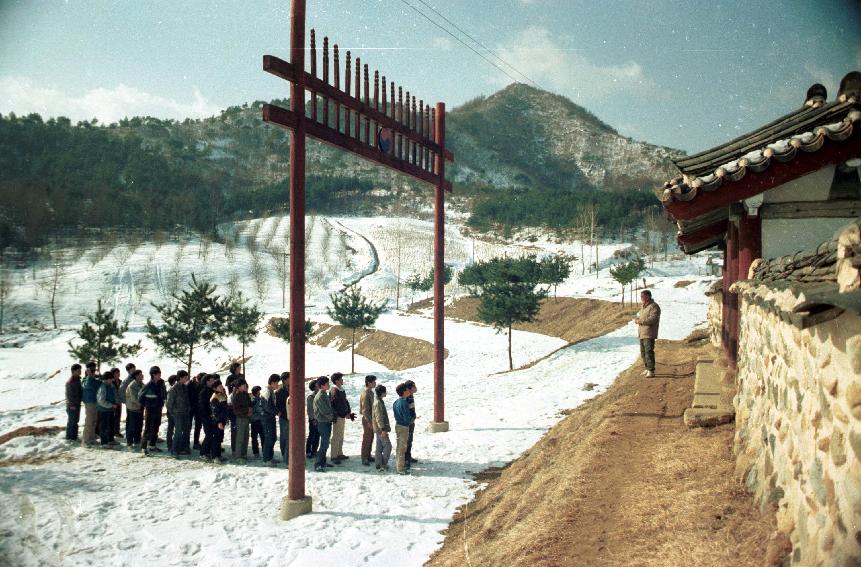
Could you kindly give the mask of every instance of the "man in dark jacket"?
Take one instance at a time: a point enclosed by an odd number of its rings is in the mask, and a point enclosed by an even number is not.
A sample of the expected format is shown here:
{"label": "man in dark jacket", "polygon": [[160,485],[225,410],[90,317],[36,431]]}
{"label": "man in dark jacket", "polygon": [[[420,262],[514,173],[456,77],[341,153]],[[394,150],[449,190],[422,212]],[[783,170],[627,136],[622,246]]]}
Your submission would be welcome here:
{"label": "man in dark jacket", "polygon": [[[166,446],[169,453],[173,454],[173,444],[175,425],[175,421],[172,413],[168,408],[167,415],[167,423]],[[177,383],[177,375],[170,375],[167,381],[167,393],[164,400],[167,400],[170,394]]]}
{"label": "man in dark jacket", "polygon": [[81,365],[76,363],[71,368],[71,376],[67,381],[65,386],[67,417],[66,436],[66,440],[73,441],[78,440],[78,425],[80,417],[82,391],[81,380]]}
{"label": "man in dark jacket", "polygon": [[262,446],[264,440],[262,423],[263,415],[263,408],[262,410],[263,401],[260,394],[262,388],[258,385],[253,387],[251,391],[251,419],[250,417],[251,442],[253,454],[257,458],[260,454],[260,446]]}
{"label": "man in dark jacket", "polygon": [[150,446],[152,451],[162,452],[156,445],[158,432],[160,427],[162,412],[165,400],[165,389],[159,366],[153,366],[150,370],[150,380],[140,391],[139,400],[144,410],[144,432],[141,444],[144,455],[149,455]]}
{"label": "man in dark jacket", "polygon": [[320,435],[317,427],[317,423],[314,417],[313,404],[317,389],[317,379],[312,379],[309,383],[309,393],[306,399],[306,413],[308,421],[308,436],[306,442],[306,454],[307,458],[315,458],[319,447],[320,439]]}
{"label": "man in dark jacket", "polygon": [[172,453],[177,457],[182,454],[191,454],[188,446],[189,438],[189,431],[191,423],[190,402],[188,391],[189,376],[187,371],[181,369],[177,374],[177,382],[168,394],[166,406],[169,415],[173,417],[175,428],[173,439],[173,444],[170,448]]}
{"label": "man in dark jacket", "polygon": [[288,463],[289,447],[289,416],[288,412],[289,384],[289,372],[283,372],[281,375],[281,383],[279,387],[275,392],[276,414],[278,418],[280,433],[280,449],[285,467]]}
{"label": "man in dark jacket", "polygon": [[343,444],[345,428],[345,422],[347,418],[354,420],[356,415],[351,412],[350,404],[343,389],[343,375],[337,371],[331,375],[332,386],[330,390],[330,397],[332,408],[335,414],[335,418],[332,428],[331,451],[332,463],[339,464],[348,457],[343,454]]}
{"label": "man in dark jacket", "polygon": [[237,427],[235,415],[230,404],[230,398],[240,380],[244,380],[244,375],[240,372],[241,368],[241,363],[235,362],[229,366],[230,372],[226,379],[225,384],[229,401],[228,404],[230,411],[231,452],[235,452],[236,427]]}

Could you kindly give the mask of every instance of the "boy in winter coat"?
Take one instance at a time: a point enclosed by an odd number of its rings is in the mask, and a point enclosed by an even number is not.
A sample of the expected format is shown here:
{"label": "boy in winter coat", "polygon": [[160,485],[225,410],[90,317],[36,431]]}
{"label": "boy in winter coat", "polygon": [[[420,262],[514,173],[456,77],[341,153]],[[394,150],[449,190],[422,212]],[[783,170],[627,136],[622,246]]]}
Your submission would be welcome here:
{"label": "boy in winter coat", "polygon": [[222,456],[222,446],[225,428],[228,424],[230,419],[230,411],[227,402],[227,396],[223,385],[219,381],[216,385],[210,401],[210,406],[215,435],[213,441],[210,445],[210,458],[215,462],[222,463],[226,461]]}
{"label": "boy in winter coat", "polygon": [[309,388],[310,392],[306,398],[306,414],[308,421],[308,437],[306,443],[306,455],[308,459],[316,457],[319,446],[320,438],[316,420],[314,418],[313,403],[317,388],[317,381],[314,379],[309,382]]}
{"label": "boy in winter coat", "polygon": [[215,426],[212,421],[210,404],[216,380],[214,375],[208,374],[203,377],[197,403],[197,410],[204,434],[204,439],[199,448],[201,456],[205,457],[211,454],[211,450],[210,446],[216,434],[214,430]]}
{"label": "boy in winter coat", "polygon": [[191,454],[188,446],[190,425],[191,427],[190,403],[188,389],[189,376],[187,371],[181,369],[177,375],[177,381],[168,394],[166,406],[168,415],[172,417],[175,427],[173,439],[173,444],[169,447],[172,453],[177,457],[181,454]]}
{"label": "boy in winter coat", "polygon": [[315,466],[315,471],[324,472],[325,468],[334,466],[326,462],[326,454],[329,446],[332,428],[332,423],[335,416],[331,403],[329,392],[329,378],[324,376],[317,379],[317,391],[314,398],[313,404],[314,416],[320,436],[320,445]]}
{"label": "boy in winter coat", "polygon": [[[175,422],[173,415],[166,404],[167,412],[167,418],[168,422],[167,426],[166,447],[169,453],[173,454],[173,445]],[[177,383],[177,375],[171,375],[167,381],[168,386],[166,400],[170,397],[170,393]]]}
{"label": "boy in winter coat", "polygon": [[343,389],[343,375],[337,372],[332,374],[331,380],[332,384],[330,391],[331,402],[335,417],[333,424],[331,448],[332,461],[336,464],[340,464],[342,460],[349,458],[343,454],[343,443],[346,418],[354,420],[356,415],[351,412],[351,408],[349,402]]}
{"label": "boy in winter coat", "polygon": [[372,447],[374,438],[373,421],[374,388],[376,387],[376,377],[372,375],[365,376],[365,388],[360,395],[360,413],[362,417],[363,434],[361,445],[361,454],[362,464],[366,466],[370,465]]}
{"label": "boy in winter coat", "polygon": [[141,444],[144,455],[149,455],[149,451],[162,452],[156,445],[166,393],[161,376],[161,371],[157,365],[150,368],[150,381],[142,388],[138,398],[144,409],[144,432]]}
{"label": "boy in winter coat", "polygon": [[190,406],[190,411],[193,421],[193,449],[197,450],[200,449],[200,432],[202,428],[202,422],[200,419],[198,409],[198,403],[201,389],[203,388],[202,380],[205,374],[200,373],[189,381],[188,387]]}
{"label": "boy in winter coat", "polygon": [[396,391],[399,397],[393,405],[393,412],[396,423],[395,429],[397,442],[396,458],[396,469],[399,474],[408,474],[408,469],[406,465],[406,455],[410,425],[412,422],[409,405],[409,397],[411,393],[411,389],[405,384],[401,384],[397,386]]}
{"label": "boy in winter coat", "polygon": [[280,377],[281,381],[279,388],[275,391],[276,411],[280,432],[279,437],[282,459],[285,465],[288,465],[289,445],[289,372],[283,372]]}
{"label": "boy in winter coat", "polygon": [[85,417],[84,430],[82,438],[82,444],[86,446],[91,446],[95,441],[95,432],[97,417],[96,395],[100,384],[98,379],[95,374],[96,370],[96,366],[95,362],[87,362],[85,375],[82,381],[82,400],[85,410]]}
{"label": "boy in winter coat", "polygon": [[143,371],[136,368],[133,372],[133,382],[127,386],[125,397],[127,415],[126,420],[126,439],[128,448],[140,445],[143,425],[143,408],[139,400],[139,395],[143,387]]}
{"label": "boy in winter coat", "polygon": [[233,448],[233,457],[242,461],[243,463],[247,461],[247,453],[249,437],[249,425],[252,412],[252,399],[248,392],[248,383],[243,379],[236,383],[232,398],[233,412],[235,416],[236,424],[236,441],[232,444]]}
{"label": "boy in winter coat", "polygon": [[114,380],[113,373],[109,371],[103,374],[101,384],[97,394],[97,408],[99,420],[100,440],[102,447],[111,447],[115,445],[113,433],[115,407],[117,404],[116,389],[113,384]]}
{"label": "boy in winter coat", "polygon": [[263,439],[263,446],[262,450],[264,463],[274,467],[274,445],[277,437],[276,428],[276,416],[277,410],[276,406],[275,393],[280,381],[280,375],[276,374],[271,374],[268,380],[267,387],[262,391],[261,396]]}
{"label": "boy in winter coat", "polygon": [[[126,391],[129,384],[134,381],[134,373],[136,369],[135,365],[132,363],[128,363],[125,367],[127,374],[126,378],[119,382],[118,393],[118,401],[120,405],[119,409],[121,414],[122,407],[126,402]],[[116,431],[120,432],[120,420],[118,419],[116,423]]]}
{"label": "boy in winter coat", "polygon": [[376,397],[373,408],[373,426],[376,437],[376,449],[375,454],[376,468],[383,471],[388,470],[388,461],[391,453],[392,447],[389,437],[390,428],[388,414],[384,403],[384,399],[386,395],[386,387],[383,385],[378,385],[375,389]]}
{"label": "boy in winter coat", "polygon": [[71,368],[71,375],[65,385],[67,417],[66,436],[66,440],[73,441],[78,439],[78,425],[80,417],[82,391],[81,380],[81,370],[82,368],[80,364],[74,364]]}
{"label": "boy in winter coat", "polygon": [[407,397],[411,418],[409,429],[409,434],[406,449],[405,460],[407,470],[414,463],[418,463],[418,460],[413,458],[412,453],[413,438],[414,434],[416,417],[415,404],[414,396],[418,391],[415,382],[411,380],[403,382],[409,391]]}
{"label": "boy in winter coat", "polygon": [[253,456],[258,457],[260,453],[259,449],[263,441],[263,430],[262,426],[263,412],[262,405],[263,401],[260,395],[261,390],[261,386],[254,386],[251,391],[251,421],[250,425],[251,429],[251,441]]}

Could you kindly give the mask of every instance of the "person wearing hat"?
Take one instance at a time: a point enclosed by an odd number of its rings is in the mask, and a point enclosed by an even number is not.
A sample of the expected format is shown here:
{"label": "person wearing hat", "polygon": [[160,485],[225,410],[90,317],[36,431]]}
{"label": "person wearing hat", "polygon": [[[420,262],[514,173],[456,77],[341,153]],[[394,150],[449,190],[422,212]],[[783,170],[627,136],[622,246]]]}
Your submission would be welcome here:
{"label": "person wearing hat", "polygon": [[161,369],[157,366],[152,366],[149,372],[151,380],[142,388],[138,398],[144,409],[144,433],[142,438],[141,445],[144,455],[149,455],[150,450],[157,452],[162,452],[156,445],[158,432],[160,426],[165,397],[165,390],[161,376]]}
{"label": "person wearing hat", "polygon": [[84,429],[82,437],[82,444],[86,446],[92,446],[95,442],[95,433],[97,417],[97,402],[96,398],[100,382],[96,375],[96,362],[88,362],[86,365],[85,375],[81,384],[82,390],[81,399],[85,409],[85,414]]}

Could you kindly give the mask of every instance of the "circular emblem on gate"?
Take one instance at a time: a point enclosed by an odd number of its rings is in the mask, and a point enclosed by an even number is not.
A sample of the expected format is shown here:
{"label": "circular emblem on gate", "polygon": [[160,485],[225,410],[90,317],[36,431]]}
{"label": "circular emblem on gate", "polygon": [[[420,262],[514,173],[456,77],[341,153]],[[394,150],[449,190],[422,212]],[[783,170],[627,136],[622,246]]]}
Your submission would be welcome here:
{"label": "circular emblem on gate", "polygon": [[377,132],[377,144],[379,149],[385,153],[389,153],[392,147],[394,135],[391,129],[380,127]]}

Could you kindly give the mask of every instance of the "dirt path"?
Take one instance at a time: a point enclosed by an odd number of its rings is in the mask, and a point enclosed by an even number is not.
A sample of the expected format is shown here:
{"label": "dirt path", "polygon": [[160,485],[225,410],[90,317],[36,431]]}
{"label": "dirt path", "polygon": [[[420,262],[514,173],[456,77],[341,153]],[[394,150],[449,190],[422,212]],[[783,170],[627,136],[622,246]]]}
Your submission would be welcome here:
{"label": "dirt path", "polygon": [[606,393],[573,411],[516,462],[499,471],[489,471],[480,480],[492,482],[454,516],[443,547],[427,564],[433,566],[503,565],[507,566],[726,566],[763,564],[768,538],[775,529],[773,515],[760,513],[733,476],[734,459],[731,452],[733,424],[713,429],[688,429],[682,422],[682,413],[692,400],[693,362],[697,354],[706,350],[707,345],[658,341],[658,378],[644,379],[640,363],[627,370]]}

